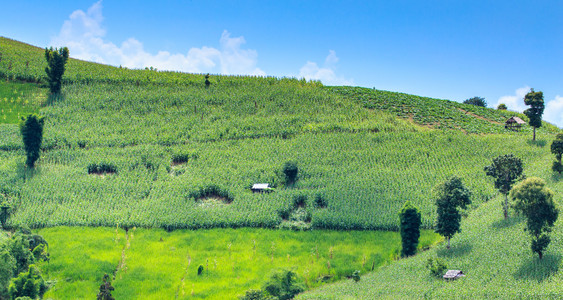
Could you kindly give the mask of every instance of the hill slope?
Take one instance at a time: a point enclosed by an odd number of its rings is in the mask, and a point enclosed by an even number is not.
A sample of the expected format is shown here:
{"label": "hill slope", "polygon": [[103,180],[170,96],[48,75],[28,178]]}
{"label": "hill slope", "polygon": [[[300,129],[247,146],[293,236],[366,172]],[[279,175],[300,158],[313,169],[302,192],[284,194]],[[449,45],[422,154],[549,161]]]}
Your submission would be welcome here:
{"label": "hill slope", "polygon": [[[9,222],[37,227],[67,225],[163,227],[167,229],[252,226],[257,227],[275,227],[287,221],[300,220],[315,228],[352,229],[397,229],[397,212],[407,199],[422,208],[424,227],[431,228],[434,216],[430,192],[432,187],[453,175],[461,176],[475,194],[475,206],[496,195],[482,169],[494,157],[510,151],[523,158],[527,164],[549,155],[547,144],[556,128],[546,125],[539,130],[539,143],[528,143],[529,132],[508,132],[498,122],[506,117],[506,113],[447,101],[359,88],[322,87],[318,82],[290,79],[225,76],[211,76],[212,86],[206,90],[202,75],[146,70],[129,70],[70,59],[62,97],[47,99],[41,112],[47,119],[42,157],[36,171],[26,170],[18,127],[14,124],[0,125],[0,189],[11,198],[15,207]],[[43,83],[43,51],[38,48],[3,38],[0,42],[0,77]],[[285,185],[281,165],[290,160],[296,161],[301,171],[296,185]],[[276,192],[268,195],[253,195],[249,190],[252,183],[267,182],[277,187]],[[94,173],[101,165],[113,172],[99,174]],[[327,207],[315,205],[315,199],[324,199]],[[306,198],[305,204],[296,204],[295,199]],[[473,135],[468,132],[501,134]],[[299,208],[306,211],[298,216]]]}

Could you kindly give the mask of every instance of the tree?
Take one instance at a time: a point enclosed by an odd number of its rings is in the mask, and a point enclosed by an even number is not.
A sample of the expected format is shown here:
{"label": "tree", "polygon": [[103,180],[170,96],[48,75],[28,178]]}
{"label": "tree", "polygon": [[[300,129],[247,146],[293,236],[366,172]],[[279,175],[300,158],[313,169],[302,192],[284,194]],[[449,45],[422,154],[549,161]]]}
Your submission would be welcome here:
{"label": "tree", "polygon": [[21,272],[17,277],[12,279],[8,288],[11,298],[15,299],[19,297],[29,297],[32,299],[36,299],[37,297],[41,297],[47,288],[39,270],[34,265],[30,265],[28,272]]}
{"label": "tree", "polygon": [[296,295],[305,290],[304,286],[297,276],[297,274],[290,270],[274,270],[270,275],[268,279],[264,284],[262,289],[268,293],[272,296],[277,297],[277,299],[282,300],[292,299]]}
{"label": "tree", "polygon": [[8,299],[8,290],[9,284],[12,278],[15,274],[16,268],[16,262],[15,258],[11,255],[10,251],[4,246],[0,244],[0,299]]}
{"label": "tree", "polygon": [[542,179],[535,177],[530,177],[520,183],[511,190],[510,195],[515,201],[515,209],[523,214],[526,218],[526,228],[531,236],[532,240],[531,248],[533,252],[538,254],[540,259],[542,259],[544,250],[546,249],[550,242],[549,234],[554,224],[558,217],[558,210],[553,199],[554,194],[549,188],[545,187],[545,183]]}
{"label": "tree", "polygon": [[408,256],[414,255],[419,242],[420,232],[421,218],[421,214],[419,210],[416,206],[412,205],[410,201],[407,201],[404,205],[399,214],[400,218],[400,232],[402,241],[402,245],[401,256],[405,257]]}
{"label": "tree", "polygon": [[556,139],[552,142],[551,147],[551,152],[556,156],[556,160],[553,164],[552,166],[552,170],[560,173],[560,175],[563,171],[562,159],[563,151],[563,133],[559,133],[561,134],[557,134]]}
{"label": "tree", "polygon": [[103,278],[103,282],[99,289],[99,293],[97,295],[97,300],[112,300],[116,299],[111,295],[111,293],[114,289],[114,288],[111,284],[111,282],[108,274],[104,274]]}
{"label": "tree", "polygon": [[479,97],[474,97],[467,99],[462,103],[467,104],[478,106],[485,107],[487,106],[485,99],[486,98]]}
{"label": "tree", "polygon": [[296,181],[299,169],[296,163],[292,161],[289,161],[284,164],[283,168],[283,172],[285,176],[286,185],[287,184],[292,184]]}
{"label": "tree", "polygon": [[456,177],[452,177],[435,188],[437,197],[435,201],[437,208],[437,219],[435,228],[435,232],[443,236],[447,239],[447,248],[450,249],[450,238],[456,233],[461,231],[460,227],[461,215],[458,208],[465,209],[471,202],[471,191],[464,187],[460,178]]}
{"label": "tree", "polygon": [[497,110],[507,110],[507,106],[503,103],[501,103],[497,106]]}
{"label": "tree", "polygon": [[212,84],[211,83],[209,80],[210,76],[209,73],[205,75],[205,87],[208,88],[210,88],[208,87]]}
{"label": "tree", "polygon": [[43,136],[43,132],[44,118],[35,114],[31,114],[24,118],[22,117],[19,124],[22,137],[27,158],[26,165],[31,168],[35,167],[35,163],[38,159]]}
{"label": "tree", "polygon": [[525,95],[524,101],[526,105],[530,105],[531,107],[523,112],[529,119],[529,123],[533,128],[533,142],[536,138],[536,128],[541,127],[542,123],[542,118],[544,107],[543,92],[539,91],[540,92],[535,92],[533,87],[530,92]]}
{"label": "tree", "polygon": [[487,176],[492,176],[495,180],[495,188],[499,190],[499,192],[505,195],[505,199],[503,207],[504,217],[506,220],[508,217],[508,195],[514,183],[523,177],[523,165],[521,159],[511,154],[504,155],[494,158],[492,164],[483,168]]}
{"label": "tree", "polygon": [[59,49],[51,47],[52,48],[45,48],[45,56],[48,66],[44,69],[47,74],[51,94],[56,94],[60,93],[61,88],[62,84],[62,77],[65,71],[65,65],[68,59],[69,55],[69,51],[67,47],[59,48]]}

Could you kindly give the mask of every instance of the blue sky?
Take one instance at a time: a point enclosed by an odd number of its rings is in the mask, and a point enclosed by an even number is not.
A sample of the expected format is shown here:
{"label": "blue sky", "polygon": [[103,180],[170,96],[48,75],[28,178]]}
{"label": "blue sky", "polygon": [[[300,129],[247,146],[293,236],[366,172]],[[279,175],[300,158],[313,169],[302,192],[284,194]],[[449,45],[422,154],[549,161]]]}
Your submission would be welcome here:
{"label": "blue sky", "polygon": [[202,73],[247,74],[300,77],[319,80],[328,85],[354,85],[459,101],[475,96],[485,97],[491,108],[502,102],[507,104],[509,109],[521,111],[526,108],[522,99],[530,88],[543,91],[547,107],[543,118],[563,127],[563,1],[445,1],[312,1],[193,1],[185,0],[137,1],[9,1],[3,3],[0,15],[0,35],[39,46],[68,46],[73,57],[132,68],[156,67],[161,70],[177,70]]}

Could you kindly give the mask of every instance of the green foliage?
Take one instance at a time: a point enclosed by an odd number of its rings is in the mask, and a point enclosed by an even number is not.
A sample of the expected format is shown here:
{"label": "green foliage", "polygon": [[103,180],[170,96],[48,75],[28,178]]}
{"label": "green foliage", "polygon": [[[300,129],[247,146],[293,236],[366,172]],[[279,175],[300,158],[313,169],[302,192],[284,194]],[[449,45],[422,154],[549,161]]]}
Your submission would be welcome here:
{"label": "green foliage", "polygon": [[103,282],[99,289],[99,293],[97,295],[97,300],[113,300],[116,298],[114,298],[111,293],[116,289],[111,285],[110,277],[108,274],[104,274],[103,278]]}
{"label": "green foliage", "polygon": [[282,269],[280,270],[273,270],[266,281],[262,286],[262,289],[272,296],[277,297],[277,299],[283,300],[292,299],[296,295],[304,291],[305,287],[302,281],[294,271],[286,269]]}
{"label": "green foliage", "polygon": [[261,290],[249,289],[251,290],[247,290],[243,296],[239,296],[239,300],[274,300],[278,299],[269,295],[268,295]]}
{"label": "green foliage", "polygon": [[538,254],[540,259],[543,257],[543,253],[551,241],[549,235],[554,224],[558,217],[559,212],[553,199],[555,193],[545,186],[545,181],[536,177],[530,177],[518,184],[511,191],[509,196],[515,200],[514,208],[526,217],[526,228],[532,238],[532,251]]}
{"label": "green foliage", "polygon": [[316,193],[314,200],[314,204],[316,208],[326,208],[328,205],[328,200],[324,194],[318,193],[317,195]]}
{"label": "green foliage", "polygon": [[29,242],[25,235],[19,234],[15,234],[8,242],[8,248],[11,254],[16,260],[16,275],[28,269],[30,265],[35,263],[34,257],[32,253],[29,249]]}
{"label": "green foliage", "polygon": [[0,299],[8,299],[8,290],[9,284],[11,280],[16,274],[16,260],[10,252],[6,247],[5,244],[0,244]]}
{"label": "green foliage", "polygon": [[352,274],[351,276],[354,281],[356,282],[360,281],[361,277],[360,275],[360,271],[359,270],[355,270]]}
{"label": "green foliage", "polygon": [[486,107],[487,105],[487,103],[483,97],[474,97],[467,99],[462,103],[467,104],[468,104],[476,106]]}
{"label": "green foliage", "polygon": [[501,103],[497,106],[497,110],[506,110],[508,109],[506,105],[507,104]]}
{"label": "green foliage", "polygon": [[442,278],[442,277],[445,273],[447,269],[446,263],[442,259],[438,258],[433,258],[431,257],[427,259],[426,263],[426,267],[430,272],[431,275],[437,278]]}
{"label": "green foliage", "polygon": [[494,158],[491,165],[485,167],[484,170],[487,176],[492,176],[495,180],[494,184],[496,189],[500,192],[505,195],[505,201],[503,207],[503,209],[505,220],[508,216],[508,196],[513,184],[524,177],[523,172],[523,164],[521,159],[512,154],[508,154]]}
{"label": "green foliage", "polygon": [[60,49],[56,49],[50,48],[45,48],[45,58],[48,65],[45,69],[45,71],[47,74],[51,94],[59,94],[61,90],[62,82],[62,78],[65,71],[65,66],[67,61],[69,57],[69,51],[67,47],[59,48]]}
{"label": "green foliage", "polygon": [[46,92],[36,84],[13,82],[0,82],[0,124],[18,124],[21,116],[38,113],[41,106],[46,101]]}
{"label": "green foliage", "polygon": [[550,147],[551,149],[551,153],[555,155],[556,159],[557,160],[553,163],[552,170],[560,173],[560,175],[563,171],[562,159],[563,151],[563,134],[559,133],[556,137],[552,143]]}
{"label": "green foliage", "polygon": [[20,297],[30,297],[31,299],[35,299],[42,296],[45,292],[47,288],[39,270],[34,265],[30,265],[28,272],[22,272],[15,278],[11,280],[8,290],[11,298],[14,299]]}
{"label": "green foliage", "polygon": [[35,163],[39,158],[39,154],[43,138],[44,117],[33,114],[29,114],[26,118],[22,117],[20,123],[20,130],[22,137],[27,159],[26,161],[26,165],[31,168],[35,167]]}
{"label": "green foliage", "polygon": [[202,275],[203,271],[204,271],[204,269],[203,265],[199,265],[197,271],[197,275]]}
{"label": "green foliage", "polygon": [[282,172],[283,172],[285,176],[285,180],[286,184],[294,184],[297,179],[299,169],[296,162],[292,161],[288,161],[283,165]]}
{"label": "green foliage", "polygon": [[108,163],[93,163],[88,165],[87,170],[88,174],[102,174],[113,173],[117,173],[117,168],[114,164]]}
{"label": "green foliage", "polygon": [[401,257],[410,256],[415,254],[418,246],[420,234],[421,218],[420,210],[409,201],[407,201],[404,205],[399,214],[400,220],[400,231],[402,242]]}
{"label": "green foliage", "polygon": [[539,91],[540,92],[536,92],[532,88],[531,91],[525,95],[524,101],[526,105],[531,106],[523,112],[529,119],[529,123],[534,129],[533,139],[535,142],[536,134],[536,128],[542,127],[542,118],[543,112],[545,107],[543,97],[543,92]]}
{"label": "green foliage", "polygon": [[461,215],[458,208],[465,209],[471,202],[471,191],[463,185],[460,178],[453,176],[445,182],[436,187],[436,198],[435,202],[437,207],[437,216],[435,228],[435,232],[447,238],[447,248],[450,248],[450,238],[456,233],[461,231]]}
{"label": "green foliage", "polygon": [[210,75],[208,74],[206,74],[205,77],[205,87],[208,88],[209,88],[209,87],[211,84],[210,80],[209,82]]}

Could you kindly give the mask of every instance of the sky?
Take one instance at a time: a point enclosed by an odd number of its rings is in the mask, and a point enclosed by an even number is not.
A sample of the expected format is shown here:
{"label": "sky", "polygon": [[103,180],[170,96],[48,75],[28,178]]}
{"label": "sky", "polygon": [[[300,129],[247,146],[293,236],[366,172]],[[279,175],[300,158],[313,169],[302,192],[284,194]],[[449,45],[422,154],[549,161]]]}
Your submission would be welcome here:
{"label": "sky", "polygon": [[325,85],[350,85],[393,91],[461,102],[475,96],[484,97],[490,108],[504,102],[509,109],[522,112],[526,108],[522,98],[531,88],[543,92],[546,105],[543,119],[563,127],[563,1],[448,0],[346,1],[317,0],[283,1],[220,1],[170,0],[148,1],[83,0],[23,1],[3,1],[0,16],[0,35],[41,47],[69,46],[71,57],[130,68],[155,67],[160,70],[174,70],[188,72],[220,74],[237,74],[301,78],[321,80]]}

